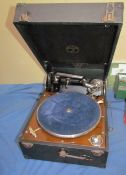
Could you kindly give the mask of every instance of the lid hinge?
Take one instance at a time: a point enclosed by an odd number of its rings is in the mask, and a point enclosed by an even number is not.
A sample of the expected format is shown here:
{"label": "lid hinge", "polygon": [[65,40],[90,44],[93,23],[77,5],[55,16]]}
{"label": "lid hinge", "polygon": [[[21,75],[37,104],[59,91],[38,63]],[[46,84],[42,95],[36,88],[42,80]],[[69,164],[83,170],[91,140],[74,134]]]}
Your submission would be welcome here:
{"label": "lid hinge", "polygon": [[104,23],[107,22],[114,22],[115,20],[115,15],[114,17],[115,11],[115,7],[114,3],[110,2],[108,3],[107,3],[106,7],[105,14],[102,19],[102,20]]}
{"label": "lid hinge", "polygon": [[27,9],[27,4],[23,3],[22,4],[18,4],[18,6],[17,6],[19,10],[20,14],[19,19],[20,22],[30,22],[31,16],[30,10],[29,12]]}
{"label": "lid hinge", "polygon": [[19,21],[26,22],[30,22],[30,12],[27,11],[27,12],[21,14],[20,18],[19,16]]}

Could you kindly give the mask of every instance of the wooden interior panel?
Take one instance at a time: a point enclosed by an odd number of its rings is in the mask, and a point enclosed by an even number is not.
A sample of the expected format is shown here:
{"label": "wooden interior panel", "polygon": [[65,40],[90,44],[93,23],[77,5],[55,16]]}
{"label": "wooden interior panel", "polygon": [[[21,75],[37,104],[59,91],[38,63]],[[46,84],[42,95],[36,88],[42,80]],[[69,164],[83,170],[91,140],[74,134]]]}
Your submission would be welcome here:
{"label": "wooden interior panel", "polygon": [[[57,144],[67,144],[78,145],[88,147],[94,147],[90,142],[89,140],[91,136],[96,135],[101,135],[103,142],[100,148],[105,148],[106,146],[106,121],[105,106],[104,97],[102,96],[97,99],[97,103],[98,102],[102,100],[103,102],[99,104],[101,111],[101,117],[99,122],[97,126],[93,130],[86,134],[82,136],[75,138],[61,138],[54,136],[51,135],[45,131],[41,128],[37,121],[36,114],[37,114],[36,112],[39,105],[47,98],[52,95],[55,95],[52,93],[44,91],[46,92],[41,96],[39,101],[34,111],[33,112],[31,117],[25,129],[24,130],[22,135],[21,138],[22,141],[31,142],[44,142],[49,143],[49,142]],[[36,137],[35,137],[30,133],[29,129],[30,127],[34,130],[39,129],[34,133],[36,133]]]}

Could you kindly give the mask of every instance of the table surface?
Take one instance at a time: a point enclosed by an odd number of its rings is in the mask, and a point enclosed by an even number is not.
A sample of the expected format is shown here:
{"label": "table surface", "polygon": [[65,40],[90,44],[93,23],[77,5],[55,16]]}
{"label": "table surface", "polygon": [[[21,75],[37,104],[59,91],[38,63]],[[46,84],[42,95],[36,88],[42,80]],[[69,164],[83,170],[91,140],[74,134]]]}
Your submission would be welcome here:
{"label": "table surface", "polygon": [[126,125],[123,121],[124,105],[124,100],[118,100],[114,98],[113,90],[109,89],[107,91],[108,110],[107,111],[108,115],[109,135],[109,154],[106,168],[89,167],[87,166],[69,164],[61,163],[57,163],[48,161],[32,160],[26,160],[23,156],[21,151],[16,142],[17,137],[27,120],[30,115],[36,101],[40,93],[44,90],[44,86],[41,84],[15,84],[11,85],[0,85],[0,174],[3,175],[40,175],[44,174],[49,175],[65,175],[69,174],[76,175],[120,175],[118,174],[125,175],[126,173]]}

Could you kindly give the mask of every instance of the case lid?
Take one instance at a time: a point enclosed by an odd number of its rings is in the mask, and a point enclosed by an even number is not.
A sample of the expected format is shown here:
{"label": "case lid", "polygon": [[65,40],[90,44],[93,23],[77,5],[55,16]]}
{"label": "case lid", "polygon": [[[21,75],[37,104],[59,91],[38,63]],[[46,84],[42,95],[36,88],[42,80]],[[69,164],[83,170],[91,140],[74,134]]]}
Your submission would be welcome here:
{"label": "case lid", "polygon": [[93,3],[89,4],[18,4],[16,10],[14,19],[14,23],[16,27],[27,43],[47,73],[51,71],[58,72],[62,72],[80,75],[82,75],[88,78],[96,78],[105,79],[107,75],[112,58],[120,31],[122,23],[123,15],[123,3]]}

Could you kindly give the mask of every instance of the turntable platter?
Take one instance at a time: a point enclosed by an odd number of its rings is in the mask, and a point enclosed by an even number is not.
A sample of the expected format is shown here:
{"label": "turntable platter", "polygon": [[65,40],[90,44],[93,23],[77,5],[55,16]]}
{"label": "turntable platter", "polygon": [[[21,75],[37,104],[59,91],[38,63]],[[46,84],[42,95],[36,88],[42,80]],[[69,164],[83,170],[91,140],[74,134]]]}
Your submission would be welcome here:
{"label": "turntable platter", "polygon": [[54,136],[66,138],[74,138],[82,135],[87,133],[96,127],[96,126],[99,122],[100,118],[100,110],[99,106],[95,100],[94,100],[90,97],[77,92],[63,92],[52,96],[48,98],[44,102],[39,105],[37,112],[37,118],[38,122],[43,129]]}

